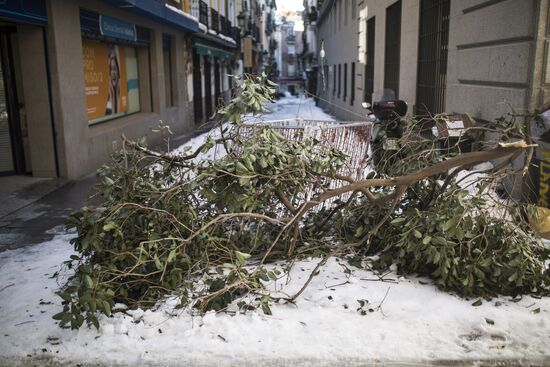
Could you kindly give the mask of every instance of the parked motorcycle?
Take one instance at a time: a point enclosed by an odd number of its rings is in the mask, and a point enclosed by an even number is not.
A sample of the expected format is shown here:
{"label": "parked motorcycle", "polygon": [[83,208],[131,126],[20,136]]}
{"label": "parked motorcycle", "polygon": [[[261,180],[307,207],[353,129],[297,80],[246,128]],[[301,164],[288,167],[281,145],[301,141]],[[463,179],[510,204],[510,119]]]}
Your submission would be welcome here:
{"label": "parked motorcycle", "polygon": [[403,132],[401,118],[407,114],[408,107],[406,102],[395,98],[395,93],[389,89],[384,89],[384,92],[377,94],[381,97],[377,98],[375,93],[372,100],[377,100],[371,104],[364,102],[363,107],[370,110],[369,118],[373,121],[372,146],[373,163],[376,168],[380,167],[381,163],[387,163],[391,164],[391,161],[397,159],[398,141],[402,136]]}

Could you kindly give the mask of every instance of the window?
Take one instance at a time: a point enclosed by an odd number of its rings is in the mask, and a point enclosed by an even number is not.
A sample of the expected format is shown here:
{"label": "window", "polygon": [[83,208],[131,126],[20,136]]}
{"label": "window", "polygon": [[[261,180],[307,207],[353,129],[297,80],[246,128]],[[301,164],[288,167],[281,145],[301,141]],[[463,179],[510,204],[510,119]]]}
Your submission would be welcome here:
{"label": "window", "polygon": [[348,83],[347,85],[348,77],[348,66],[346,62],[344,65],[344,85],[343,100],[346,101],[347,95],[347,89]]}
{"label": "window", "polygon": [[339,22],[339,29],[343,28],[342,27],[343,21],[343,1],[345,0],[339,0],[338,4],[339,12],[338,20]]}
{"label": "window", "polygon": [[165,88],[165,97],[166,107],[170,107],[175,105],[174,100],[173,86],[172,47],[172,37],[168,35],[163,34],[163,62],[164,66]]}
{"label": "window", "polygon": [[137,48],[115,43],[110,43],[87,39],[82,39],[85,86],[85,90],[87,102],[87,112],[89,124],[93,124],[109,120],[140,111],[140,101],[138,67]]}
{"label": "window", "polygon": [[343,0],[346,4],[343,6],[344,14],[345,25],[349,24],[348,23],[348,19],[349,15],[348,8],[347,4],[349,0]]}
{"label": "window", "polygon": [[447,71],[447,56],[448,50],[449,28],[450,0],[422,0],[421,3],[418,62],[418,68],[416,94],[416,113],[420,114],[437,113],[444,112],[445,102]]}
{"label": "window", "polygon": [[374,71],[375,49],[375,17],[372,17],[367,21],[366,48],[367,53],[366,58],[364,85],[364,101],[368,102],[372,104],[372,95],[374,91]]}
{"label": "window", "polygon": [[341,94],[341,64],[339,64],[338,67],[338,98],[340,98]]}
{"label": "window", "polygon": [[352,107],[354,103],[355,93],[355,62],[354,62],[352,63],[351,64],[351,83],[350,100],[350,104]]}
{"label": "window", "polygon": [[386,28],[385,51],[384,84],[384,88],[393,90],[395,93],[395,97],[398,98],[399,94],[400,61],[401,29],[401,14],[402,6],[401,0],[400,0],[386,9]]}
{"label": "window", "polygon": [[329,80],[328,75],[329,69],[328,65],[324,65],[323,68],[322,80],[323,94],[326,96],[328,94],[329,84]]}
{"label": "window", "polygon": [[337,82],[337,68],[336,63],[333,68],[333,96],[337,95],[336,94]]}

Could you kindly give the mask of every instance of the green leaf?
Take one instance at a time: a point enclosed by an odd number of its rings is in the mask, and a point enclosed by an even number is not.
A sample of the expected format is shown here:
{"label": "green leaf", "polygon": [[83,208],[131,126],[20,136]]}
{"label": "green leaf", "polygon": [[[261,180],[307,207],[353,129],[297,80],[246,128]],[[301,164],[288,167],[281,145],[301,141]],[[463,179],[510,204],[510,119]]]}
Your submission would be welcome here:
{"label": "green leaf", "polygon": [[431,242],[432,238],[431,236],[428,236],[424,238],[422,242],[425,245],[429,244]]}
{"label": "green leaf", "polygon": [[66,314],[65,312],[60,312],[56,314],[51,317],[55,320],[62,320]]}
{"label": "green leaf", "polygon": [[91,277],[89,275],[85,274],[83,276],[83,280],[85,287],[89,289],[93,288],[93,281]]}
{"label": "green leaf", "polygon": [[175,258],[176,254],[176,249],[172,249],[174,250],[171,250],[168,256],[167,261],[168,263],[173,262],[171,261]]}
{"label": "green leaf", "polygon": [[113,222],[109,222],[103,226],[103,230],[104,232],[108,232],[116,229],[117,227],[117,225]]}
{"label": "green leaf", "polygon": [[154,258],[154,262],[157,269],[157,270],[161,270],[162,268],[162,264],[160,260],[156,254],[155,254]]}
{"label": "green leaf", "polygon": [[413,232],[414,236],[419,239],[423,237],[422,236],[421,232],[417,231],[419,230],[414,229]]}
{"label": "green leaf", "polygon": [[402,223],[407,219],[403,217],[398,217],[400,218],[397,218],[391,221],[390,224],[397,224]]}
{"label": "green leaf", "polygon": [[263,313],[267,315],[272,315],[272,312],[267,302],[262,302],[261,306],[262,308]]}
{"label": "green leaf", "polygon": [[532,313],[535,314],[541,313],[540,312],[541,310],[539,309],[541,308],[537,308],[533,310]]}
{"label": "green leaf", "polygon": [[492,319],[486,318],[485,319],[486,323],[490,325],[494,325],[495,323]]}
{"label": "green leaf", "polygon": [[482,305],[482,301],[483,300],[480,299],[476,300],[473,304],[472,302],[472,306],[477,307]]}
{"label": "green leaf", "polygon": [[111,316],[111,310],[110,303],[107,301],[103,301],[103,305],[104,311],[107,316]]}
{"label": "green leaf", "polygon": [[443,226],[443,231],[447,232],[450,229],[456,227],[457,223],[458,225],[459,218],[455,217],[456,218],[452,218],[446,222]]}
{"label": "green leaf", "polygon": [[249,254],[238,251],[235,251],[236,258],[237,260],[237,264],[240,266],[244,266],[245,263],[247,259],[248,259],[252,256]]}

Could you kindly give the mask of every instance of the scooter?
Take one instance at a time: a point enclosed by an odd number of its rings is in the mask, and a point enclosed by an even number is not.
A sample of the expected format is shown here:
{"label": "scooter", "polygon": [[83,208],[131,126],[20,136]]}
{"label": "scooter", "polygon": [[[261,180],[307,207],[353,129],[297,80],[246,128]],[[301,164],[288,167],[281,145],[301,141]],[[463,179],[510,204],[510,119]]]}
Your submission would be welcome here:
{"label": "scooter", "polygon": [[408,108],[407,103],[394,97],[393,91],[385,90],[381,100],[373,103],[372,106],[367,102],[363,102],[362,107],[371,111],[369,117],[373,123],[373,140],[372,145],[373,163],[376,168],[380,167],[381,163],[384,163],[389,160],[389,163],[397,158],[395,153],[399,150],[397,142],[402,137],[403,131],[400,118],[406,115]]}

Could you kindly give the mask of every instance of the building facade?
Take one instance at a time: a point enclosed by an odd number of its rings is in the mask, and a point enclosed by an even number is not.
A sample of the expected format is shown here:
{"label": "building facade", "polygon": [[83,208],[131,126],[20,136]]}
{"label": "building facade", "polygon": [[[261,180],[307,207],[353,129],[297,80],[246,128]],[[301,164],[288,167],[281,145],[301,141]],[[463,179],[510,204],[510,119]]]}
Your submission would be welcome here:
{"label": "building facade", "polygon": [[302,33],[302,42],[303,46],[300,55],[298,56],[301,67],[300,68],[303,72],[303,77],[305,81],[305,90],[311,95],[316,95],[317,91],[317,83],[319,79],[319,54],[317,38],[317,34],[318,0],[303,0],[304,11],[302,13],[302,20],[304,25],[304,29]]}
{"label": "building facade", "polygon": [[273,65],[275,58],[276,43],[274,42],[276,29],[276,22],[275,24],[277,6],[275,0],[237,0],[238,18],[238,23],[241,30],[241,44],[242,60],[239,64],[239,72],[254,73],[260,73],[269,65]]}
{"label": "building facade", "polygon": [[296,24],[300,19],[300,14],[288,14],[282,17],[280,27],[280,74],[278,80],[281,90],[288,91],[293,94],[297,93],[298,89],[302,88],[304,84],[302,64],[300,63],[299,56],[302,52],[303,44],[302,31],[295,30]]}
{"label": "building facade", "polygon": [[191,11],[193,15],[199,22],[199,31],[192,36],[193,54],[189,80],[193,83],[187,86],[191,91],[189,99],[193,101],[194,111],[194,120],[196,124],[207,123],[220,105],[224,103],[229,97],[232,81],[230,76],[235,74],[237,66],[237,61],[240,57],[240,32],[237,27],[236,20],[237,9],[235,0],[191,0]]}
{"label": "building facade", "polygon": [[[262,24],[264,35],[271,34],[273,23],[267,21],[267,16],[273,17],[274,1],[226,0],[29,0],[21,1],[9,0],[0,3],[0,176],[24,174],[39,177],[58,177],[76,179],[93,172],[108,160],[111,154],[122,147],[122,135],[132,139],[145,138],[149,145],[158,145],[167,137],[155,132],[160,123],[167,124],[175,135],[188,133],[196,129],[196,124],[208,121],[220,103],[229,99],[233,75],[238,73],[244,55],[240,37],[255,35],[257,67],[250,70],[259,72],[264,49],[270,45],[269,37],[261,38],[258,24]],[[239,28],[239,7],[245,2],[254,8],[254,16]]]}
{"label": "building facade", "polygon": [[185,13],[186,1],[162,1],[140,2],[121,0],[98,1],[86,0],[28,0],[3,2],[0,6],[1,71],[0,100],[0,175],[29,174],[40,177],[78,178],[90,173],[108,160],[111,153],[122,147],[121,136],[132,138],[144,137],[153,145],[161,142],[163,138],[152,131],[162,120],[176,134],[188,132],[194,128],[192,123],[193,109],[188,97],[187,82],[188,60],[191,56],[190,35],[198,30],[198,22]]}
{"label": "building facade", "polygon": [[538,109],[547,100],[550,86],[548,43],[550,32],[547,0],[500,0],[496,1],[474,0],[325,0],[320,7],[317,23],[319,47],[323,46],[326,55],[320,66],[317,90],[323,106],[332,110],[341,119],[357,119],[365,115],[360,102],[378,98],[384,89],[393,90],[396,96],[409,104],[409,111],[416,113],[467,113],[480,121],[490,121],[511,111],[510,106],[517,111]]}

